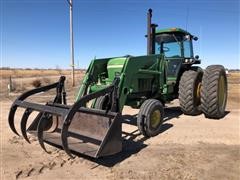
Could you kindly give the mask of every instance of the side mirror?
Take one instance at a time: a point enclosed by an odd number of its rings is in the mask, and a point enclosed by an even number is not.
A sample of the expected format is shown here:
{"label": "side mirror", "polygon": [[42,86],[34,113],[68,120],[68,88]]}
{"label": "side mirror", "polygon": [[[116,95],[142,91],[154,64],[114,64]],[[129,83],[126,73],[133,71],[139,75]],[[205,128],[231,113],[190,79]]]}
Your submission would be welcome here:
{"label": "side mirror", "polygon": [[195,59],[199,59],[199,56],[197,55],[196,54]]}
{"label": "side mirror", "polygon": [[197,41],[198,39],[199,38],[195,36],[194,35],[193,40]]}
{"label": "side mirror", "polygon": [[184,39],[186,40],[190,40],[190,35],[185,35]]}

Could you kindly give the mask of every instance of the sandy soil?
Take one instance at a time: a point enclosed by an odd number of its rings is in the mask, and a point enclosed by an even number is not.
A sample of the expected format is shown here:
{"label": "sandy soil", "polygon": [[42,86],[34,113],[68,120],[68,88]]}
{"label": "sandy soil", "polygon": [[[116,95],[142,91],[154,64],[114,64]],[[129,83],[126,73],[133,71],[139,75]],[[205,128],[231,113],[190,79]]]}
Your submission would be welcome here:
{"label": "sandy soil", "polygon": [[[114,156],[97,160],[84,157],[77,157],[71,160],[63,151],[47,145],[47,147],[51,154],[45,153],[40,147],[35,137],[30,136],[31,144],[29,144],[22,138],[14,135],[8,127],[7,118],[10,106],[15,97],[14,95],[7,98],[1,98],[1,126],[0,130],[1,136],[1,175],[0,179],[96,179],[236,179],[240,179],[240,84],[230,82],[227,110],[226,116],[220,120],[214,120],[206,119],[203,115],[195,116],[189,116],[183,115],[178,106],[177,99],[166,107],[165,121],[162,129],[162,133],[155,137],[147,139],[140,135],[135,124],[137,109],[131,109],[129,106],[124,108],[124,117],[126,121],[130,119],[133,125],[123,124],[124,147],[122,152]],[[36,100],[41,103],[50,98],[43,95]],[[73,92],[69,96],[69,101],[73,100]],[[21,112],[18,112],[17,117],[21,118]]]}

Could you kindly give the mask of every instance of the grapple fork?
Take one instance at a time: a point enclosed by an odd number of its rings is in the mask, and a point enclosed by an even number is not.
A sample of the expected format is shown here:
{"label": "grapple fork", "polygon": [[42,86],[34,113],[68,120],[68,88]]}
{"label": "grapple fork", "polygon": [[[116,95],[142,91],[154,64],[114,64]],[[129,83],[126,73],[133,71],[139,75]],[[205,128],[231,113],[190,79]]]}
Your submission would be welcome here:
{"label": "grapple fork", "polygon": [[[27,132],[37,136],[40,146],[47,152],[44,144],[45,142],[51,145],[58,147],[63,148],[69,156],[73,157],[72,152],[78,153],[97,158],[98,157],[110,155],[120,152],[122,148],[122,140],[121,133],[122,135],[121,122],[121,115],[118,111],[118,85],[119,81],[118,77],[114,80],[113,84],[102,90],[84,96],[78,100],[72,105],[70,106],[66,104],[66,95],[64,85],[65,78],[63,75],[58,82],[50,85],[34,89],[24,93],[15,100],[10,110],[8,119],[10,128],[15,134],[20,135],[16,130],[14,123],[14,118],[17,108],[24,108],[25,110],[21,119],[20,126],[22,135],[26,141],[30,143],[27,134]],[[52,102],[48,102],[44,105],[26,101],[26,98],[37,93],[47,91],[56,87],[56,96]],[[106,110],[93,109],[85,107],[86,103],[90,101],[107,94],[111,97],[111,108]],[[38,114],[28,128],[26,127],[29,117],[36,110]]]}

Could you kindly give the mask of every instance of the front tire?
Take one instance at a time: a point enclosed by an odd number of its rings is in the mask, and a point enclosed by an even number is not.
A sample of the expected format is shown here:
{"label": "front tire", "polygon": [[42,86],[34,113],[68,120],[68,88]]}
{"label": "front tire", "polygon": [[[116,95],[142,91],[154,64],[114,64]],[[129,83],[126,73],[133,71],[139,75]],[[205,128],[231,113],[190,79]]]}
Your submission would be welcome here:
{"label": "front tire", "polygon": [[201,107],[205,117],[214,119],[218,119],[222,118],[225,114],[225,110],[227,101],[227,79],[225,69],[222,65],[210,65],[212,66],[208,66],[204,72],[202,83],[201,94]]}
{"label": "front tire", "polygon": [[161,126],[163,122],[164,115],[164,111],[163,106],[161,102],[155,99],[148,99],[141,105],[140,110],[138,114],[137,121],[138,128],[141,133],[142,134],[146,137],[152,137],[158,135],[161,131]]}
{"label": "front tire", "polygon": [[105,110],[107,109],[109,98],[108,96],[100,96],[102,97],[98,97],[96,100],[94,108],[96,109]]}

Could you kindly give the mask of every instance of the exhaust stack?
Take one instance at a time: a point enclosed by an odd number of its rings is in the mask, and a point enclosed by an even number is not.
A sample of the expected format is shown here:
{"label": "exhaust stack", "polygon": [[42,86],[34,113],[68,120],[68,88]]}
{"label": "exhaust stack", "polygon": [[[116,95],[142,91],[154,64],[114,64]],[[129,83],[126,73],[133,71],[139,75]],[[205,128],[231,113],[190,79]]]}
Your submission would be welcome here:
{"label": "exhaust stack", "polygon": [[159,25],[155,24],[152,24],[151,19],[152,21],[152,9],[149,9],[147,15],[147,55],[155,54],[155,35],[156,27]]}
{"label": "exhaust stack", "polygon": [[152,53],[152,40],[151,33],[152,35],[151,30],[151,23],[152,13],[152,9],[149,9],[147,15],[147,55],[153,54]]}

